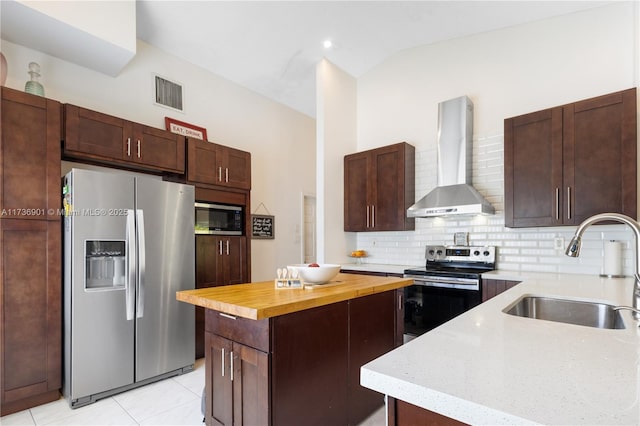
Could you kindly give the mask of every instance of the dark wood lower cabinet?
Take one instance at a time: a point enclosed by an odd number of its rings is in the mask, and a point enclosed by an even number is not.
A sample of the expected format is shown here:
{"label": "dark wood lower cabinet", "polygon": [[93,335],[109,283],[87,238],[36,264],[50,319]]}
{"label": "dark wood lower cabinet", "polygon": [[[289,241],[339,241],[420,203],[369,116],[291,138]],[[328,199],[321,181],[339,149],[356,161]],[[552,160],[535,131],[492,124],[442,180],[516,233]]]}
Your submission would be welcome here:
{"label": "dark wood lower cabinet", "polygon": [[351,300],[349,304],[349,364],[357,368],[349,368],[349,375],[348,390],[350,398],[348,410],[349,425],[357,425],[365,419],[379,407],[384,406],[384,399],[383,395],[360,385],[360,366],[395,348],[395,313],[397,306],[395,302],[396,292],[391,291],[366,297]]}
{"label": "dark wood lower cabinet", "polygon": [[0,294],[0,303],[2,307],[1,348],[2,367],[1,378],[1,414],[5,415],[58,399],[60,395],[62,365],[61,240],[60,221],[3,219],[0,222],[0,275],[2,279]]}
{"label": "dark wood lower cabinet", "polygon": [[207,365],[206,384],[207,389],[216,389],[212,394],[207,392],[207,400],[212,402],[207,406],[206,417],[211,421],[206,424],[221,425],[268,425],[268,405],[269,397],[268,386],[269,354],[208,332],[205,339],[208,350],[207,356],[212,368]]}
{"label": "dark wood lower cabinet", "polygon": [[420,426],[424,425],[435,426],[461,426],[466,424],[457,420],[444,416],[440,414],[408,403],[394,398],[388,397],[389,408],[388,413],[388,426]]}
{"label": "dark wood lower cabinet", "polygon": [[356,425],[385,403],[383,395],[361,387],[359,378],[361,365],[393,349],[396,341],[396,313],[398,292],[394,290],[258,321],[230,317],[213,310],[206,310],[206,421],[208,425]]}
{"label": "dark wood lower cabinet", "polygon": [[482,303],[511,288],[520,283],[520,281],[497,280],[493,279],[482,279]]}

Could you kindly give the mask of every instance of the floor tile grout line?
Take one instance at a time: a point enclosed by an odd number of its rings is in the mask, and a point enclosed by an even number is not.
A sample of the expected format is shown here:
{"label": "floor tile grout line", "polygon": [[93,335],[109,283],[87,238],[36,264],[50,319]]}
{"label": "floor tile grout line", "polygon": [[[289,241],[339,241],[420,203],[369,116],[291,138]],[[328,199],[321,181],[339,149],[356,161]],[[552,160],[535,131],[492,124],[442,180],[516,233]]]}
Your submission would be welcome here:
{"label": "floor tile grout line", "polygon": [[134,423],[135,425],[139,425],[141,424],[126,408],[122,406],[118,400],[112,396],[113,397],[110,397],[131,419]]}

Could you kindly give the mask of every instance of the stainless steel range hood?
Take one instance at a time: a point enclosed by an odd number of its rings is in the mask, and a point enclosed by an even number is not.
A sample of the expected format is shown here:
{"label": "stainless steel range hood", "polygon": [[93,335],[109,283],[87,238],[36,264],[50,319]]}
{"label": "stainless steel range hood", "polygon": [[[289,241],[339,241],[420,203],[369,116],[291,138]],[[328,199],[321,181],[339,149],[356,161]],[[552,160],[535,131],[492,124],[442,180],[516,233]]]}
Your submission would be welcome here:
{"label": "stainless steel range hood", "polygon": [[471,184],[472,135],[473,131],[473,104],[467,95],[440,103],[438,109],[437,172],[437,187],[410,207],[407,211],[407,217],[432,217],[456,215],[494,214],[495,210],[491,205]]}

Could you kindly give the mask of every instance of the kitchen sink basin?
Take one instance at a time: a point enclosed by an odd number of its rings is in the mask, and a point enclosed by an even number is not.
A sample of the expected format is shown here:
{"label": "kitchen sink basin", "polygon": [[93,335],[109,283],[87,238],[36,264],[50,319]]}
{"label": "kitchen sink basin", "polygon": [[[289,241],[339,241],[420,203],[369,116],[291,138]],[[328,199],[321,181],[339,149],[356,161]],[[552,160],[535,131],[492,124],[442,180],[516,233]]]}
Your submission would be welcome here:
{"label": "kitchen sink basin", "polygon": [[542,320],[558,322],[605,329],[624,329],[625,326],[619,311],[614,309],[615,306],[604,303],[538,296],[524,295],[513,303],[505,308],[503,312],[510,315]]}

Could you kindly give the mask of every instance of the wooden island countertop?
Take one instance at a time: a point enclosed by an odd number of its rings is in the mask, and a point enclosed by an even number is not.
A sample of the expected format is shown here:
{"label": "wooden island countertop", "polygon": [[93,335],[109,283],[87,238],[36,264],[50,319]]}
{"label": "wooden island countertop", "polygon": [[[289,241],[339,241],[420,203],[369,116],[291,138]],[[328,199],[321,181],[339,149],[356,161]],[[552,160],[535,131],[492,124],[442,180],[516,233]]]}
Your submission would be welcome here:
{"label": "wooden island countertop", "polygon": [[343,301],[405,287],[413,284],[413,280],[397,277],[387,277],[340,273],[327,284],[311,286],[303,289],[275,289],[273,280],[261,282],[222,286],[191,290],[180,291],[176,293],[177,300],[232,315],[257,320],[278,316]]}

